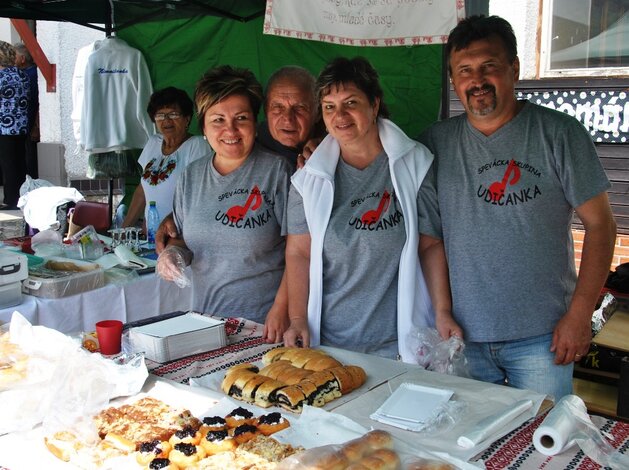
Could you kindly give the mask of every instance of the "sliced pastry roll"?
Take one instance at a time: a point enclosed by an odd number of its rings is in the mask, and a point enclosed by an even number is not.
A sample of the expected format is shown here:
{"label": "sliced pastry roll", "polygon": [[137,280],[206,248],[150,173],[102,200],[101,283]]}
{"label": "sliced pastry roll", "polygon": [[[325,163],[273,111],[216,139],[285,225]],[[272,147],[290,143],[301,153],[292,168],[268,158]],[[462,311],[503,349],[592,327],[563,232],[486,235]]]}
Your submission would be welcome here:
{"label": "sliced pastry roll", "polygon": [[263,365],[267,365],[280,360],[282,355],[291,348],[283,347],[279,347],[266,352],[262,358]]}
{"label": "sliced pastry roll", "polygon": [[287,369],[292,369],[293,367],[291,363],[287,361],[280,360],[272,363],[268,365],[261,369],[259,373],[268,377],[275,379],[277,379],[281,372]]}
{"label": "sliced pastry roll", "polygon": [[257,376],[257,373],[246,369],[242,369],[231,373],[227,373],[221,385],[221,389],[228,395],[241,400],[242,394],[242,390],[247,381]]}
{"label": "sliced pastry roll", "polygon": [[274,404],[276,399],[276,393],[286,385],[282,383],[273,379],[269,379],[261,384],[255,391],[254,404],[255,404],[264,408],[267,408]]}
{"label": "sliced pastry roll", "polygon": [[301,388],[295,385],[293,386],[288,386],[281,389],[276,392],[276,404],[290,411],[300,412],[305,401],[306,397]]}
{"label": "sliced pastry roll", "polygon": [[339,361],[328,355],[319,355],[321,356],[311,358],[304,364],[303,368],[314,371],[318,371],[332,368],[342,366],[342,365]]}
{"label": "sliced pastry roll", "polygon": [[303,379],[312,374],[312,371],[308,371],[294,367],[293,365],[282,370],[277,376],[277,380],[281,381],[288,385],[294,385]]}
{"label": "sliced pastry roll", "polygon": [[248,380],[242,389],[242,400],[249,403],[253,403],[255,400],[255,394],[260,385],[269,380],[273,380],[268,377],[262,375],[256,374],[257,375]]}
{"label": "sliced pastry roll", "polygon": [[354,385],[354,379],[350,373],[345,367],[341,366],[342,367],[336,367],[328,370],[333,374],[336,379],[339,386],[340,391],[342,395],[346,394],[350,392],[356,388]]}

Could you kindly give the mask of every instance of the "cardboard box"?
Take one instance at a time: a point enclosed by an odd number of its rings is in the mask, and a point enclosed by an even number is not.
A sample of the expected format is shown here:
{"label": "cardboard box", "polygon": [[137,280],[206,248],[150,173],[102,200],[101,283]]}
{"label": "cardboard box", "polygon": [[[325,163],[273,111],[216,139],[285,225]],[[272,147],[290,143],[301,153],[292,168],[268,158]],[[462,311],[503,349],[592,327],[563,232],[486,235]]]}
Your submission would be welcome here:
{"label": "cardboard box", "polygon": [[183,315],[129,329],[129,339],[134,352],[144,352],[146,359],[161,363],[167,362],[191,355],[209,351],[223,347],[227,345],[224,321],[219,320],[196,313],[190,312]]}

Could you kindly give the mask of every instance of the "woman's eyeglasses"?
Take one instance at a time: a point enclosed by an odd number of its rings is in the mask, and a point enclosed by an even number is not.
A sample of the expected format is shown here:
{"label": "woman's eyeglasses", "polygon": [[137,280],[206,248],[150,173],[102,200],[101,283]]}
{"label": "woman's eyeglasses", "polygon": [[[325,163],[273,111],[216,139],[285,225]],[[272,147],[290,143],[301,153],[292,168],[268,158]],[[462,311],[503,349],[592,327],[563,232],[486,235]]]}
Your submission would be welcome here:
{"label": "woman's eyeglasses", "polygon": [[181,118],[182,114],[178,112],[170,112],[168,113],[156,113],[154,116],[154,120],[157,121],[163,121],[167,118],[171,120],[176,120],[180,118]]}

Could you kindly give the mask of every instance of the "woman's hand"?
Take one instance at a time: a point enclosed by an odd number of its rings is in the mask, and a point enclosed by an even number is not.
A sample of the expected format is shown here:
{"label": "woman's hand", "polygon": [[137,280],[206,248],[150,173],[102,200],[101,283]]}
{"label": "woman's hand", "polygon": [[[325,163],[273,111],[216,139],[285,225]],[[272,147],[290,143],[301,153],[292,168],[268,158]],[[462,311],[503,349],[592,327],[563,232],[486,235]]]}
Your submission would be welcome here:
{"label": "woman's hand", "polygon": [[275,302],[266,316],[263,333],[263,340],[267,343],[278,343],[282,341],[284,332],[288,329],[290,322],[288,316],[287,305],[282,306]]}
{"label": "woman's hand", "polygon": [[283,336],[285,347],[304,347],[306,348],[310,346],[308,323],[307,318],[299,318],[295,319],[291,319],[289,328],[285,332]]}
{"label": "woman's hand", "polygon": [[155,235],[156,251],[159,255],[166,248],[171,240],[175,240],[179,238],[179,236],[172,212],[171,212],[161,222]]}
{"label": "woman's hand", "polygon": [[463,330],[454,319],[451,313],[437,313],[435,320],[436,324],[436,328],[440,335],[442,339],[446,340],[453,336],[456,336],[463,339]]}
{"label": "woman's hand", "polygon": [[174,245],[169,245],[159,256],[157,260],[156,272],[163,280],[174,282],[181,288],[190,286],[190,281],[184,272],[186,266],[190,263],[192,256],[191,252],[186,248]]}

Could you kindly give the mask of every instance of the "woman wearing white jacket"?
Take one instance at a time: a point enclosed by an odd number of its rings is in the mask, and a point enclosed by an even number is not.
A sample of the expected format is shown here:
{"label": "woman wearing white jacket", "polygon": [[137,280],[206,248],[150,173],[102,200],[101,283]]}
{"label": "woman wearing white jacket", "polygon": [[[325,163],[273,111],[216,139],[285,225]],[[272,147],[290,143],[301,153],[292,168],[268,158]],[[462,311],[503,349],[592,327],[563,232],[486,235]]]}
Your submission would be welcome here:
{"label": "woman wearing white jacket", "polygon": [[286,265],[291,325],[284,335],[286,345],[314,346],[322,344],[414,362],[415,356],[408,343],[409,333],[416,327],[435,326],[444,338],[463,333],[452,317],[446,261],[442,241],[420,234],[424,211],[436,208],[422,208],[421,191],[435,191],[429,181],[420,189],[430,169],[433,156],[425,147],[409,138],[394,124],[388,120],[377,73],[366,59],[358,57],[353,59],[337,58],[324,68],[317,81],[322,116],[329,134],[317,148],[304,167],[293,176],[289,202]]}

